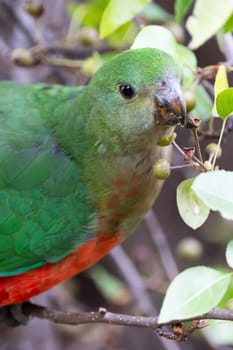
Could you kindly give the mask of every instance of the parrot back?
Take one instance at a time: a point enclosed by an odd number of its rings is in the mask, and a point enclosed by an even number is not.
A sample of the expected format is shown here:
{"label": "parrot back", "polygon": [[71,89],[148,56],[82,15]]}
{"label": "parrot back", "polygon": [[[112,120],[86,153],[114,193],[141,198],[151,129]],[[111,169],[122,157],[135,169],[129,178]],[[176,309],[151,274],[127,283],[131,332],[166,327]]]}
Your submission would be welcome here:
{"label": "parrot back", "polygon": [[0,189],[0,276],[12,276],[36,268],[45,264],[57,262],[74,250],[78,246],[90,239],[93,234],[90,228],[93,215],[93,210],[87,199],[86,188],[82,178],[81,168],[60,145],[47,126],[46,120],[63,102],[75,98],[82,93],[82,89],[69,87],[55,86],[49,86],[40,84],[23,86],[12,82],[3,82],[0,86]]}

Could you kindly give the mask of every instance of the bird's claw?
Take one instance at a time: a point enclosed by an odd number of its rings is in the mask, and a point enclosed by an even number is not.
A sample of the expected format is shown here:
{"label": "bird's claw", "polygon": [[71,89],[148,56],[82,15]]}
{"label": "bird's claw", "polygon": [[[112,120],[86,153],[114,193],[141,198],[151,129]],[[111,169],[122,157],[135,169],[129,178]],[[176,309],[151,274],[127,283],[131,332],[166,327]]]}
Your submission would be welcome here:
{"label": "bird's claw", "polygon": [[23,304],[14,304],[6,306],[0,308],[0,322],[4,322],[7,326],[14,327],[21,325],[25,325],[28,323],[29,319],[29,318],[23,311]]}

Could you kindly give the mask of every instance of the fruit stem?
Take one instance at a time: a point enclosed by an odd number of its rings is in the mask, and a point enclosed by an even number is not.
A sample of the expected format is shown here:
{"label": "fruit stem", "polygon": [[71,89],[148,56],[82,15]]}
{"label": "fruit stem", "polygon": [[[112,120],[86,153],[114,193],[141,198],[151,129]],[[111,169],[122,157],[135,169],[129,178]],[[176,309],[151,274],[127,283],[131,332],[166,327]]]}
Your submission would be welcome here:
{"label": "fruit stem", "polygon": [[215,164],[216,164],[217,157],[220,147],[224,132],[224,131],[226,124],[227,119],[226,117],[223,121],[221,130],[218,142],[216,151],[214,157],[212,165],[212,170],[216,169],[215,168]]}
{"label": "fruit stem", "polygon": [[195,142],[197,149],[198,156],[201,163],[203,163],[203,160],[201,151],[200,144],[198,136],[197,130],[198,129],[194,128],[192,130],[194,136]]}
{"label": "fruit stem", "polygon": [[[173,145],[186,160],[187,158],[185,153],[181,148],[175,141],[174,139],[172,143]],[[193,158],[200,166],[204,171],[205,172],[207,171],[206,167],[204,165],[198,158],[194,156]]]}

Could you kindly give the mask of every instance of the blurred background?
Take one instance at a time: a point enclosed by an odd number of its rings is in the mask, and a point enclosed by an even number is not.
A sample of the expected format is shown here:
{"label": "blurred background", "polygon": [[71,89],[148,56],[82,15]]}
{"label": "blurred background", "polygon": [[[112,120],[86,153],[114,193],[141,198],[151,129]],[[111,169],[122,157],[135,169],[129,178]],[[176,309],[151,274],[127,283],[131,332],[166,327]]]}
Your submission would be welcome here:
{"label": "blurred background", "polygon": [[[179,215],[176,203],[176,187],[184,179],[193,175],[193,170],[173,170],[152,210],[131,237],[94,267],[33,300],[56,309],[69,310],[96,311],[101,306],[113,312],[141,315],[156,315],[159,311],[166,290],[170,282],[178,272],[190,266],[205,265],[226,269],[224,253],[226,244],[232,236],[233,227],[232,222],[224,220],[217,213],[212,213],[205,224],[199,229],[195,231],[185,225]],[[0,80],[15,80],[21,82],[44,82],[68,85],[81,85],[87,83],[91,75],[105,59],[101,55],[107,55],[128,48],[135,35],[134,28],[130,28],[127,35],[120,32],[108,40],[99,40],[96,27],[103,9],[108,1],[92,1],[95,5],[92,11],[92,18],[86,18],[80,26],[82,8],[76,6],[89,4],[91,1],[48,0],[29,1],[19,0],[0,0]],[[58,350],[64,349],[69,350],[158,350],[231,349],[233,342],[232,327],[225,338],[224,345],[217,344],[213,333],[196,332],[186,343],[178,343],[160,338],[151,330],[102,324],[90,324],[75,327],[56,325],[44,320],[34,319],[25,327],[21,326],[13,329],[0,325],[0,350],[29,350],[33,349]],[[151,23],[162,24],[169,28],[182,43],[187,44],[190,39],[184,27],[174,22],[174,1],[155,1],[160,7],[161,13],[153,16],[145,13],[136,17],[133,25],[138,26]],[[200,68],[225,60],[214,38],[195,51]],[[220,166],[233,171],[233,164],[231,150],[233,146],[233,138],[231,132],[223,140],[223,155],[219,162]],[[190,130],[177,130],[177,142],[181,147],[194,145]],[[172,164],[182,164],[183,158],[175,150]],[[37,45],[39,49],[34,56],[23,50]],[[38,15],[32,17],[30,7],[37,8]],[[202,140],[203,149],[209,141]]]}

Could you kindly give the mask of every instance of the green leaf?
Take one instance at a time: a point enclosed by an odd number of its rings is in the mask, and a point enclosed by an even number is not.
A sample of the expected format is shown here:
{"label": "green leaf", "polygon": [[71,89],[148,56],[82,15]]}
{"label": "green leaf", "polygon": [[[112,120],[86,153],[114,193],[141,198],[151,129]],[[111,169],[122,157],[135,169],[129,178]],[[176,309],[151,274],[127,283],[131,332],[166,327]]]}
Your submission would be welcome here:
{"label": "green leaf", "polygon": [[202,85],[196,85],[193,91],[196,99],[196,103],[195,108],[191,111],[190,116],[193,118],[197,118],[202,120],[203,121],[207,121],[211,116],[212,112],[213,102],[209,95],[205,89]]}
{"label": "green leaf", "polygon": [[69,14],[71,17],[71,19],[69,27],[68,36],[69,38],[76,37],[79,29],[81,26],[84,27],[88,27],[97,28],[98,26],[104,10],[109,0],[93,0],[87,3],[77,4],[72,3],[68,5],[67,10]]}
{"label": "green leaf", "polygon": [[192,188],[196,195],[212,210],[219,211],[224,218],[233,220],[233,172],[229,171],[221,170],[217,170],[206,173],[199,174],[195,179],[193,183]]}
{"label": "green leaf", "polygon": [[[93,0],[90,2],[88,2],[88,10],[85,15],[83,19],[82,25],[87,27],[91,27],[98,28],[103,13],[108,3],[108,0]],[[79,6],[83,5],[84,4],[80,4]]]}
{"label": "green leaf", "polygon": [[224,40],[225,34],[223,28],[220,28],[218,32],[216,33],[216,37],[217,45],[219,49],[223,54],[224,56],[224,45],[225,47],[224,43],[225,39]]}
{"label": "green leaf", "polygon": [[194,192],[191,187],[193,183],[194,179],[188,179],[183,181],[178,185],[177,190],[177,202],[179,213],[182,218],[187,225],[194,229],[196,229],[202,225],[206,220],[209,214],[209,208],[198,198]]}
{"label": "green leaf", "polygon": [[193,52],[188,49],[185,46],[178,44],[176,46],[176,54],[175,58],[176,62],[180,64],[182,68],[182,85],[184,89],[188,89],[192,86],[194,79],[196,70],[197,62],[196,57],[193,53]]}
{"label": "green leaf", "polygon": [[[203,332],[207,335],[207,339],[211,339],[211,343],[213,343],[213,345],[217,345],[218,350],[219,349],[225,349],[225,348],[226,347],[218,347],[221,345],[227,345],[226,349],[232,349],[232,347],[229,347],[229,345],[233,345],[233,323],[231,322],[220,323],[219,319],[218,321],[211,320],[211,324],[210,327],[203,328]],[[212,346],[212,348],[216,348],[216,346]]]}
{"label": "green leaf", "polygon": [[145,47],[156,48],[161,49],[169,54],[174,57],[176,54],[176,43],[175,39],[173,35],[169,30],[162,26],[156,25],[151,25],[144,27],[138,34],[133,43],[130,49],[147,48]]}
{"label": "green leaf", "polygon": [[228,88],[219,93],[216,98],[216,109],[218,114],[221,119],[226,119],[233,111],[233,88]]}
{"label": "green leaf", "polygon": [[137,25],[133,22],[131,21],[124,24],[107,37],[107,40],[109,45],[117,48],[118,47],[122,48],[124,46],[129,47],[135,38],[138,32],[138,30]]}
{"label": "green leaf", "polygon": [[227,78],[226,68],[224,65],[220,65],[215,79],[214,89],[215,101],[214,100],[213,114],[217,114],[216,105],[216,101],[218,94],[229,87],[229,86]]}
{"label": "green leaf", "polygon": [[187,20],[186,26],[192,38],[192,39],[189,45],[191,49],[195,49],[199,47],[218,31],[224,24],[232,14],[233,10],[233,0],[216,1],[210,0],[196,0],[194,8],[193,13]]}
{"label": "green leaf", "polygon": [[[224,309],[232,310],[233,312],[233,298],[232,300],[233,294],[233,279],[231,278],[229,285],[226,292],[220,302],[217,306],[217,308]],[[232,271],[227,268],[222,267],[218,268],[222,273],[231,273],[231,276],[233,276],[233,275]]]}
{"label": "green leaf", "polygon": [[104,38],[109,35],[121,26],[126,23],[132,19],[141,11],[142,11],[145,6],[151,2],[151,0],[127,0],[127,6],[125,0],[110,0],[108,4],[103,13],[100,24],[100,38]]}
{"label": "green leaf", "polygon": [[228,264],[232,269],[233,267],[233,240],[231,240],[228,244],[226,250],[226,259]]}
{"label": "green leaf", "polygon": [[175,18],[176,22],[180,23],[182,22],[183,18],[186,14],[192,4],[193,0],[176,0],[175,3]]}
{"label": "green leaf", "polygon": [[225,34],[227,32],[232,32],[233,30],[233,13],[228,19],[225,24],[224,26],[224,30]]}
{"label": "green leaf", "polygon": [[156,3],[150,3],[142,10],[141,15],[147,19],[149,21],[157,22],[161,23],[162,22],[166,22],[172,20],[172,15],[161,7],[161,6]]}
{"label": "green leaf", "polygon": [[88,11],[88,6],[87,4],[83,4],[77,5],[72,3],[68,5],[67,10],[68,14],[71,16],[68,33],[67,34],[67,38],[72,38],[76,36],[81,26],[83,19]]}
{"label": "green leaf", "polygon": [[169,287],[165,296],[161,310],[157,321],[161,324],[176,320],[182,320],[197,316],[207,312],[218,304],[224,295],[229,284],[231,274],[220,272],[214,269],[203,266],[198,266],[187,269],[178,275],[172,282]]}

